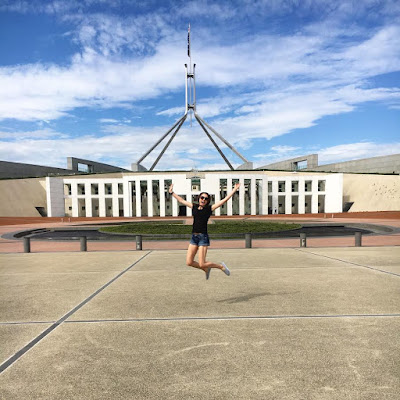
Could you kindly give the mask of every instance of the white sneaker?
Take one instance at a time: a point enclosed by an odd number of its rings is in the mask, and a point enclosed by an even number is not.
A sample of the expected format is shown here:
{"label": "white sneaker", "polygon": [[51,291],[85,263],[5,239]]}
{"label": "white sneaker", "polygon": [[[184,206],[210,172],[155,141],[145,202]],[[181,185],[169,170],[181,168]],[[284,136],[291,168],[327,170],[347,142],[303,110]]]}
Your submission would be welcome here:
{"label": "white sneaker", "polygon": [[228,276],[230,276],[230,271],[229,269],[224,262],[220,263],[223,265],[224,269],[222,271]]}

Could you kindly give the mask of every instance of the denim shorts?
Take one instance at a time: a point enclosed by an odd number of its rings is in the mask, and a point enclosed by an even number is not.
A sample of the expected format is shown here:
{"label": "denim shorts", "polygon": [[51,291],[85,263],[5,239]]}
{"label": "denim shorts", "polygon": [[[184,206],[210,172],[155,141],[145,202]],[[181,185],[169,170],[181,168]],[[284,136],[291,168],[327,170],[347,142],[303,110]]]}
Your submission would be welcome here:
{"label": "denim shorts", "polygon": [[198,246],[210,246],[210,242],[208,234],[198,233],[193,233],[191,239],[190,244]]}

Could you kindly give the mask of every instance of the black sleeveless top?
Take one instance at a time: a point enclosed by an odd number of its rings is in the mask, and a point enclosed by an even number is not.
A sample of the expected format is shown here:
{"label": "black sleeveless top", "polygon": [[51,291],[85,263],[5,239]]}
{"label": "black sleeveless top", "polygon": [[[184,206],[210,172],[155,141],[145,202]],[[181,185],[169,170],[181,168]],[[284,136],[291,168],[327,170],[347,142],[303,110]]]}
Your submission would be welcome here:
{"label": "black sleeveless top", "polygon": [[192,233],[200,233],[207,234],[207,226],[208,220],[212,213],[211,205],[208,205],[201,209],[199,209],[199,205],[198,204],[194,204],[193,206],[192,213],[194,219],[193,224]]}

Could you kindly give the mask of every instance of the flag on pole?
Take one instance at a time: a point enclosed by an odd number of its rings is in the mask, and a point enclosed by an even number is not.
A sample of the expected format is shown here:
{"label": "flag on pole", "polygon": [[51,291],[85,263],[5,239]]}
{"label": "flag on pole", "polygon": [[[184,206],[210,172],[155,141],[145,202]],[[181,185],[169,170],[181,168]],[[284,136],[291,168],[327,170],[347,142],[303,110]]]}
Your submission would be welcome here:
{"label": "flag on pole", "polygon": [[188,33],[188,57],[190,57],[190,24],[189,22]]}

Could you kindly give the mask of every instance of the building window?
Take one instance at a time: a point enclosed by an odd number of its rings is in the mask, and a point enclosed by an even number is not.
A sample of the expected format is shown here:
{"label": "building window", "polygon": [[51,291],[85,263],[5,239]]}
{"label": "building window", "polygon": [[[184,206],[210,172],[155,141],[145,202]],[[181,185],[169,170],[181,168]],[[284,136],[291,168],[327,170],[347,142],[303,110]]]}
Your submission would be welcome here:
{"label": "building window", "polygon": [[201,182],[200,178],[196,177],[192,177],[194,178],[191,178],[191,185],[192,189],[190,189],[194,192],[199,191],[201,191]]}
{"label": "building window", "polygon": [[285,181],[279,181],[278,184],[278,192],[285,192]]}
{"label": "building window", "polygon": [[318,183],[318,191],[325,191],[325,185],[326,181],[324,180],[319,180]]}
{"label": "building window", "polygon": [[78,195],[85,195],[85,185],[83,184],[78,184]]}
{"label": "building window", "polygon": [[298,170],[306,169],[308,166],[308,161],[306,160],[301,160],[303,161],[294,162],[293,165],[293,170],[297,171]]}
{"label": "building window", "polygon": [[268,182],[268,192],[271,193],[272,191],[272,182]]}
{"label": "building window", "polygon": [[72,195],[72,191],[71,184],[65,184],[64,187],[64,194],[66,195],[70,195],[68,196]]}
{"label": "building window", "polygon": [[111,195],[112,193],[112,184],[105,184],[105,194]]}
{"label": "building window", "polygon": [[312,190],[312,181],[305,181],[305,192],[311,192]]}
{"label": "building window", "polygon": [[291,188],[293,193],[294,192],[298,192],[298,190],[299,182],[297,181],[292,181]]}
{"label": "building window", "polygon": [[94,195],[98,195],[99,193],[98,184],[91,184],[91,194]]}

